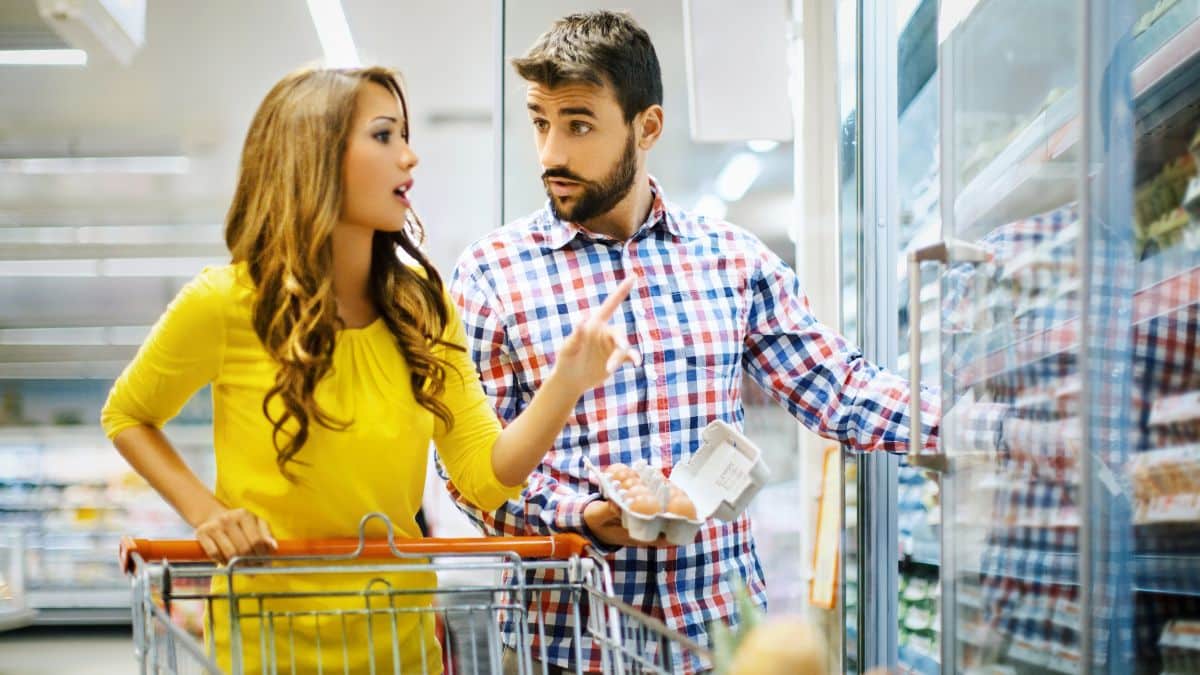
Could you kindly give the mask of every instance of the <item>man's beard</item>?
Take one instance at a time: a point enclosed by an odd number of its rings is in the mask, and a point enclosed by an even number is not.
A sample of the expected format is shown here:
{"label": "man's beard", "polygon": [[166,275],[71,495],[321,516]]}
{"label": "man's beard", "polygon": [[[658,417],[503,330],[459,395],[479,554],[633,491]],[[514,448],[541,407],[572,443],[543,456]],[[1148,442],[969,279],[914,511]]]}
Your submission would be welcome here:
{"label": "man's beard", "polygon": [[561,178],[575,181],[581,184],[581,193],[572,209],[567,211],[563,210],[559,202],[547,185],[546,189],[554,215],[560,220],[576,223],[582,223],[607,213],[626,197],[634,185],[637,169],[634,136],[631,129],[622,157],[610,173],[600,182],[586,181],[565,169],[552,169],[545,171],[542,177],[544,185],[549,178]]}

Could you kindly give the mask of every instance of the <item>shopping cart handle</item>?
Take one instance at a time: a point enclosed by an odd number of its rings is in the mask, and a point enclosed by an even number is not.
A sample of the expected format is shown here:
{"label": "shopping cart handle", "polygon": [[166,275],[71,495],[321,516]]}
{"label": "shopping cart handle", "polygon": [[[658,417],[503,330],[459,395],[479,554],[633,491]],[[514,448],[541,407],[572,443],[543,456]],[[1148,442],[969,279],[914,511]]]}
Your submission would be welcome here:
{"label": "shopping cart handle", "polygon": [[[366,559],[384,559],[396,557],[394,551],[408,554],[431,555],[491,554],[514,553],[525,559],[547,559],[566,560],[574,556],[582,555],[589,542],[583,537],[574,533],[539,537],[427,538],[419,539],[396,539],[393,548],[386,539],[361,540],[355,537],[311,540],[280,540],[273,556],[278,557],[303,556],[348,556],[357,553],[356,557]],[[119,559],[122,570],[127,574],[133,573],[135,567],[134,554],[146,561],[195,562],[206,562],[210,560],[197,540],[154,540],[123,537],[120,544]]]}

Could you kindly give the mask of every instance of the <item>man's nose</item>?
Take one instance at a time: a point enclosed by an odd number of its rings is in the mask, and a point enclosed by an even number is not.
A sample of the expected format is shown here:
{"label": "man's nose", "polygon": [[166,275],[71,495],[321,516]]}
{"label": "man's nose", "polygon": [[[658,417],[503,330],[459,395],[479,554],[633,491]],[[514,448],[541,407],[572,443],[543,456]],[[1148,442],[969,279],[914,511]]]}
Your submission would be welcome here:
{"label": "man's nose", "polygon": [[556,133],[552,132],[547,134],[546,138],[540,149],[539,156],[540,162],[543,169],[560,168],[567,166],[567,157],[564,145],[561,141]]}

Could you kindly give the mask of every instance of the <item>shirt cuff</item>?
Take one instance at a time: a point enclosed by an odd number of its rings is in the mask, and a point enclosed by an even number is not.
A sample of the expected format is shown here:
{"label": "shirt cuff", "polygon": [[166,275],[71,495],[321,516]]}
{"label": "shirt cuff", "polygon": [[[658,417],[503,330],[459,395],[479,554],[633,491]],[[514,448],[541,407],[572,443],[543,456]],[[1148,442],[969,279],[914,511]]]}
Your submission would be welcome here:
{"label": "shirt cuff", "polygon": [[559,497],[556,501],[551,526],[555,531],[575,533],[584,536],[595,550],[602,555],[607,555],[618,551],[621,547],[609,545],[596,538],[586,526],[583,515],[587,505],[593,502],[602,500],[602,496],[596,492],[582,495]]}

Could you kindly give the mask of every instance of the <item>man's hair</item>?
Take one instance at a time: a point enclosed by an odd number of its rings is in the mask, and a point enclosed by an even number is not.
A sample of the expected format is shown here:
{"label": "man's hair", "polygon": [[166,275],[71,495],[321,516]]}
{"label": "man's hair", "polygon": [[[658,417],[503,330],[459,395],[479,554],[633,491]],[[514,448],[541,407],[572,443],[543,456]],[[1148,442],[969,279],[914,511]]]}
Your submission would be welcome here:
{"label": "man's hair", "polygon": [[523,57],[514,58],[512,62],[516,71],[523,79],[552,89],[562,84],[587,82],[600,87],[607,85],[613,87],[627,124],[639,113],[656,104],[662,105],[663,93],[661,71],[655,50],[648,34],[625,12],[595,11],[570,15],[559,20],[535,42]]}

